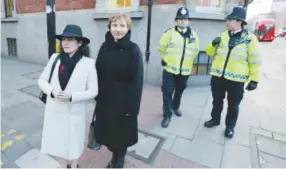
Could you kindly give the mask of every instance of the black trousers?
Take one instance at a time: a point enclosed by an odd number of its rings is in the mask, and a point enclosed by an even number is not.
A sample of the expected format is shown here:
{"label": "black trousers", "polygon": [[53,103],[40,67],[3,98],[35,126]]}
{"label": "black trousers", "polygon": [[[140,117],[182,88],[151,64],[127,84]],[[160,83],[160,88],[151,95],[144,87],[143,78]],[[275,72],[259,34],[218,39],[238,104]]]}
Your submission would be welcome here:
{"label": "black trousers", "polygon": [[187,85],[187,81],[189,77],[190,76],[179,75],[175,75],[168,72],[164,70],[163,73],[163,80],[161,90],[162,88],[163,98],[163,116],[166,117],[171,117],[172,115],[172,110],[178,110],[180,106],[182,94],[185,89]]}
{"label": "black trousers", "polygon": [[125,157],[127,153],[127,148],[117,149],[111,148],[107,146],[107,147],[112,153],[112,161],[116,163],[121,163],[119,162],[124,163]]}
{"label": "black trousers", "polygon": [[211,81],[211,88],[213,100],[213,108],[211,114],[212,118],[220,123],[221,113],[223,109],[223,101],[225,97],[226,91],[227,93],[228,107],[227,111],[227,115],[225,121],[226,127],[232,129],[234,129],[236,124],[239,112],[239,106],[243,98],[244,90],[244,83],[231,81],[226,79],[222,77],[218,77],[212,76]]}

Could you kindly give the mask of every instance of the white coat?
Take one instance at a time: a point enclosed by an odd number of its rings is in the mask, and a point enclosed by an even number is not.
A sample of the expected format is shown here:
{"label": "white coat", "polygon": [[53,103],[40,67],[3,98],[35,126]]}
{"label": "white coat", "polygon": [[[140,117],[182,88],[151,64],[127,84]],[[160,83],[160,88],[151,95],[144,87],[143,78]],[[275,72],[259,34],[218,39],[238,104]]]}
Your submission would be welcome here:
{"label": "white coat", "polygon": [[47,154],[71,160],[79,158],[82,154],[84,149],[86,123],[87,101],[95,98],[98,93],[98,88],[97,73],[95,67],[95,63],[94,59],[83,57],[78,62],[74,69],[74,70],[66,87],[65,91],[71,93],[72,97],[72,101],[61,101],[50,97],[53,90],[62,91],[58,77],[58,72],[60,63],[59,59],[53,73],[50,85],[48,81],[51,69],[53,63],[58,54],[53,54],[43,71],[38,81],[39,88],[45,93],[47,94],[47,100],[45,108],[44,122],[43,127],[41,151],[46,154]]}

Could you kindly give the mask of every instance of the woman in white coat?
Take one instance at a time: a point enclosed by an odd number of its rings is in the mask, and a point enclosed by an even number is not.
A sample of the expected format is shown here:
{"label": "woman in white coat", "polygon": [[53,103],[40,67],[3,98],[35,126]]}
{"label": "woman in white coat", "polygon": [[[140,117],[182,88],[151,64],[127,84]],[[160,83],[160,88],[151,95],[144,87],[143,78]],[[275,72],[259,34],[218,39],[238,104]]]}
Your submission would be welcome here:
{"label": "woman in white coat", "polygon": [[[82,31],[80,27],[76,25],[67,25],[62,34],[60,35],[56,35],[56,38],[60,40],[61,49],[60,53],[56,53],[52,55],[48,63],[44,69],[38,81],[38,85],[43,92],[47,94],[47,100],[46,104],[42,137],[42,141],[41,152],[54,156],[59,159],[59,167],[68,168],[72,167],[73,168],[79,167],[77,159],[83,154],[85,138],[87,104],[88,100],[94,99],[98,92],[97,73],[95,67],[95,61],[89,57],[89,50],[88,45],[90,41],[88,38],[82,36]],[[51,69],[54,62],[55,62],[55,68],[52,74],[51,82],[48,83]]]}

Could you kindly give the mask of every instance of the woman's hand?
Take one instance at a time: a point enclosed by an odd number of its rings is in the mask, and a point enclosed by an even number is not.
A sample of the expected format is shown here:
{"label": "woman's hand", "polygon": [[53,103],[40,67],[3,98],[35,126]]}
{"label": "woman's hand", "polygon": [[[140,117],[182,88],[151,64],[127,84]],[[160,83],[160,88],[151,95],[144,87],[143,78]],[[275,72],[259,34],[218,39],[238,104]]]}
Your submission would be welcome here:
{"label": "woman's hand", "polygon": [[62,91],[61,92],[60,91],[56,97],[58,99],[63,101],[67,101],[71,99],[71,93],[66,92]]}

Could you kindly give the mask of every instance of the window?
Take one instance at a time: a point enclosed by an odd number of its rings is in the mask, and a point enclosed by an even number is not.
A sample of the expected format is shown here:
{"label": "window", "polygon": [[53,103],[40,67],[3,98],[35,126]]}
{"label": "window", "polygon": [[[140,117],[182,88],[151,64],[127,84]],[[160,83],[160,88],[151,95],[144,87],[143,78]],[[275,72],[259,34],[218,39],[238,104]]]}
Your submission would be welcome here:
{"label": "window", "polygon": [[6,19],[8,17],[13,17],[14,5],[14,0],[4,0],[5,10],[5,15]]}
{"label": "window", "polygon": [[16,57],[17,55],[17,43],[16,38],[7,38],[8,55],[10,56],[12,56]]}
{"label": "window", "polygon": [[99,12],[115,12],[120,11],[120,12],[124,11],[128,12],[135,11],[139,11],[139,6],[140,2],[139,1],[141,0],[97,0],[96,3],[96,11]]}
{"label": "window", "polygon": [[201,12],[208,12],[206,13],[213,12],[223,12],[225,6],[226,0],[196,0],[196,11]]}

